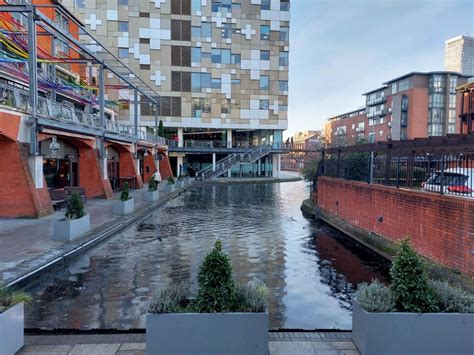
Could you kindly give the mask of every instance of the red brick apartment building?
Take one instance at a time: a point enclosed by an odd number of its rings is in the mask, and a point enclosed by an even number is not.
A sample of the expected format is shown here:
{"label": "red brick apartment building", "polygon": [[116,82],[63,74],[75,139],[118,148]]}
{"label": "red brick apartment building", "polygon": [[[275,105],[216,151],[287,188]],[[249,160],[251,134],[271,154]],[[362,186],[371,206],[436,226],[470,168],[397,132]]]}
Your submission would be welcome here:
{"label": "red brick apartment building", "polygon": [[459,117],[461,104],[461,96],[456,94],[456,88],[468,83],[468,77],[455,72],[442,71],[426,72],[413,72],[385,82],[383,86],[363,94],[366,98],[366,110],[357,110],[330,118],[326,128],[326,136],[333,146],[352,145],[362,140],[372,142],[391,140],[399,140],[437,136],[455,133],[460,133]]}
{"label": "red brick apartment building", "polygon": [[[118,68],[113,72],[105,61],[86,56],[92,52],[81,47],[79,41],[80,23],[64,8],[55,1],[37,0],[32,3],[42,7],[21,6],[22,10],[18,7],[10,7],[8,13],[5,6],[0,14],[3,43],[0,47],[1,56],[0,65],[0,157],[0,217],[37,217],[49,214],[53,211],[51,196],[53,191],[64,190],[70,187],[81,187],[88,198],[100,197],[111,198],[114,190],[120,189],[124,182],[129,181],[139,188],[148,180],[158,165],[163,177],[167,178],[171,173],[164,139],[138,130],[137,127],[121,125],[116,120],[119,110],[104,99],[114,88],[104,84],[104,71],[108,79],[122,75]],[[33,76],[29,66],[30,58],[36,58],[35,63]],[[135,92],[147,93],[140,84],[136,85]],[[37,96],[30,94],[30,86],[37,87]],[[72,38],[76,43],[68,43],[66,38]],[[30,57],[29,53],[34,53],[36,47],[36,55]],[[115,62],[115,68],[121,62]]]}

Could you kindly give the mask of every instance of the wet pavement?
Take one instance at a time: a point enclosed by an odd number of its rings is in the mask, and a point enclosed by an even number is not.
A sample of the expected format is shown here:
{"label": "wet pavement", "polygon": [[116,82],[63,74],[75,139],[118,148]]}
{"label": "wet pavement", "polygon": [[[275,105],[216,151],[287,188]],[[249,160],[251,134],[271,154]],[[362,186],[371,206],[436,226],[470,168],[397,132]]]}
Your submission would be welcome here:
{"label": "wet pavement", "polygon": [[351,297],[356,284],[378,278],[385,282],[388,272],[388,262],[330,227],[305,218],[300,211],[301,202],[309,195],[306,184],[300,181],[277,184],[255,184],[220,186],[197,186],[156,210],[142,221],[132,225],[115,236],[81,256],[64,269],[42,278],[39,283],[28,288],[34,301],[26,310],[26,328],[121,329],[144,328],[146,308],[156,289],[180,281],[192,281],[194,291],[198,266],[217,238],[221,238],[233,264],[236,282],[264,282],[270,290],[270,329],[351,329]]}

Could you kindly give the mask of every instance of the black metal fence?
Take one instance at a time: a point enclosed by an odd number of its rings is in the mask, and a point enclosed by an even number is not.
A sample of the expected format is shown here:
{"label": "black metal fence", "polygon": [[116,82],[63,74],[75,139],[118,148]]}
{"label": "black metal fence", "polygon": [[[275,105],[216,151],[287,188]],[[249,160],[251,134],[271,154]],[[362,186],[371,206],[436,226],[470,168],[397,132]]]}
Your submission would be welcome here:
{"label": "black metal fence", "polygon": [[441,141],[437,138],[431,139],[408,141],[401,143],[389,142],[385,144],[376,144],[330,149],[326,150],[320,163],[318,175],[384,185],[402,188],[415,189],[443,194],[468,197],[474,197],[474,141],[470,137],[466,140],[458,136],[450,136]]}

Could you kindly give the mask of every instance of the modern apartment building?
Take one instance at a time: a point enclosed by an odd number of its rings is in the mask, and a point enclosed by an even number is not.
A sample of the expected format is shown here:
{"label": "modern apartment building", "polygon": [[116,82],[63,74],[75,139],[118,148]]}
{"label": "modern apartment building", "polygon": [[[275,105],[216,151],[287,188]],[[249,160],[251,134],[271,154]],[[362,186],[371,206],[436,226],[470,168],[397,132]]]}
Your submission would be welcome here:
{"label": "modern apartment building", "polygon": [[376,142],[380,141],[409,139],[460,133],[460,124],[458,119],[461,106],[460,97],[456,92],[456,88],[468,82],[468,76],[456,72],[436,71],[434,72],[412,72],[385,82],[382,87],[370,91],[364,94],[366,107],[364,110],[357,110],[333,117],[328,119],[327,135],[331,137],[331,145],[336,146],[356,144],[361,141]]}
{"label": "modern apartment building", "polygon": [[[158,90],[162,97],[159,119],[163,121],[166,134],[176,142],[176,147],[170,147],[172,162],[178,174],[191,166],[198,170],[226,156],[232,149],[244,151],[263,144],[279,146],[282,142],[282,132],[287,128],[290,0],[153,0],[64,0],[63,4],[81,18],[95,37],[116,52],[117,56]],[[279,155],[270,153],[261,161],[252,163],[265,171],[257,170],[257,175],[269,175],[278,169]],[[139,113],[141,126],[149,130],[155,126],[154,113],[149,104],[141,99]],[[134,95],[124,90],[115,99],[128,99]],[[134,111],[132,101],[129,106],[129,115]],[[120,120],[129,120],[126,114]]]}
{"label": "modern apartment building", "polygon": [[470,76],[474,76],[474,37],[466,36],[458,36],[445,41],[445,47],[444,70],[458,72],[464,75]]}

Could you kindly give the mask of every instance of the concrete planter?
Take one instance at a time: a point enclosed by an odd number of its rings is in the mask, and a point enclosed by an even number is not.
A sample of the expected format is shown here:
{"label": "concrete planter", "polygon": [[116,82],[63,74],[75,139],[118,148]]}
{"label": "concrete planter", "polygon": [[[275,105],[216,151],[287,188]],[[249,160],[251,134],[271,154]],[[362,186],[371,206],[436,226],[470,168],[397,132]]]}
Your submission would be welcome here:
{"label": "concrete planter", "polygon": [[191,182],[191,178],[190,177],[186,177],[184,180],[186,185],[190,184]]}
{"label": "concrete planter", "polygon": [[124,201],[119,200],[113,203],[113,214],[121,215],[125,215],[133,212],[134,210],[134,200],[132,197],[130,200]]}
{"label": "concrete planter", "polygon": [[153,202],[157,200],[158,200],[159,196],[159,191],[157,190],[155,191],[149,191],[145,192],[144,197],[145,197],[145,201],[149,202]]}
{"label": "concrete planter", "polygon": [[176,182],[177,188],[183,188],[185,184],[184,178],[183,180],[179,180]]}
{"label": "concrete planter", "polygon": [[68,220],[61,220],[54,222],[53,240],[60,241],[70,241],[82,235],[90,230],[90,215],[88,214],[78,219]]}
{"label": "concrete planter", "polygon": [[10,308],[3,313],[0,313],[0,354],[15,354],[24,344],[24,306],[22,302]]}
{"label": "concrete planter", "polygon": [[385,313],[377,313],[367,312],[354,302],[353,310],[352,339],[362,355],[376,355],[380,354],[389,355],[412,354],[445,354],[470,355],[474,354],[474,314],[446,313],[401,313],[397,312]]}
{"label": "concrete planter", "polygon": [[238,355],[243,354],[252,355],[257,354],[268,355],[268,313],[185,313],[183,314],[147,314],[146,319],[146,344],[147,354],[170,354],[219,355],[223,354],[230,355]]}
{"label": "concrete planter", "polygon": [[163,189],[164,192],[169,193],[173,192],[175,189],[175,184],[166,184]]}

